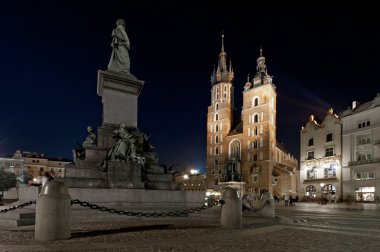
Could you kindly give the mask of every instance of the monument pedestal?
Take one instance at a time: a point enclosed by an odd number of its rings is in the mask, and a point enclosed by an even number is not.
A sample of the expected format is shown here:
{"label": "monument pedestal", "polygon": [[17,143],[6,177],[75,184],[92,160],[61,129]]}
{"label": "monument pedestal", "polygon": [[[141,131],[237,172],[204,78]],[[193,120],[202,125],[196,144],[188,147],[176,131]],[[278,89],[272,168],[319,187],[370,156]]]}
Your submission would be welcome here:
{"label": "monument pedestal", "polygon": [[98,76],[97,91],[98,95],[102,97],[103,109],[103,125],[112,124],[118,126],[121,122],[125,123],[130,128],[137,128],[138,97],[144,84],[145,83],[134,76],[130,74],[118,73],[98,70]]}
{"label": "monument pedestal", "polygon": [[[103,121],[101,126],[97,128],[96,145],[90,146],[85,146],[79,149],[79,158],[75,159],[75,164],[70,164],[65,167],[66,172],[65,177],[69,188],[85,188],[140,189],[167,190],[178,190],[178,185],[173,182],[172,174],[167,173],[166,169],[158,164],[157,154],[152,149],[144,133],[139,131],[137,127],[138,101],[138,97],[144,84],[144,82],[129,74],[98,70],[97,94],[102,97],[103,111]],[[115,134],[115,131],[120,132],[121,122],[127,127],[122,129],[125,135],[131,134],[134,141],[133,146],[135,149],[134,157],[130,156],[129,149],[121,156],[126,158],[126,160],[113,160],[115,155],[109,155],[109,153],[113,154],[114,148],[117,144],[117,141],[127,141],[121,143],[130,148],[131,144],[129,140],[123,139],[122,135]]]}

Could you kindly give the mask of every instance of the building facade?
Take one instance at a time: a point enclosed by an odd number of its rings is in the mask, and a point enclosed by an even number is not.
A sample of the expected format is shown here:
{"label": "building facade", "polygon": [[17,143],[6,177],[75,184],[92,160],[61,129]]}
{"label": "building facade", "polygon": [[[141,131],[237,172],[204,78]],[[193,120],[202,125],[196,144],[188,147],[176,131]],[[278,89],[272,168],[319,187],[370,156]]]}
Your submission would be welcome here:
{"label": "building facade", "polygon": [[17,176],[21,175],[24,171],[28,176],[29,184],[40,184],[44,172],[48,172],[54,177],[63,177],[64,175],[65,165],[71,163],[71,160],[66,159],[62,158],[47,158],[42,154],[34,152],[22,152],[18,150],[12,156],[6,157],[0,157],[0,169],[4,171],[13,173]]}
{"label": "building facade", "polygon": [[341,125],[341,118],[333,112],[333,109],[329,109],[324,118],[320,124],[316,121],[313,115],[310,116],[306,125],[301,129],[300,136],[300,156],[299,195],[302,200],[314,200],[326,199],[330,200],[342,200],[342,168],[341,164],[342,160]]}
{"label": "building facade", "polygon": [[206,177],[207,188],[211,190],[220,191],[224,185],[236,187],[243,193],[261,194],[264,190],[279,195],[296,193],[296,170],[298,166],[298,161],[284,149],[284,147],[276,141],[276,88],[272,81],[272,77],[268,75],[265,60],[261,50],[257,62],[256,75],[245,84],[243,91],[243,100],[241,118],[234,118],[234,88],[233,84],[234,74],[231,64],[227,65],[227,60],[222,37],[222,47],[219,57],[218,63],[211,76],[211,104],[208,108],[207,123],[207,154]]}
{"label": "building facade", "polygon": [[8,157],[0,157],[0,171],[9,172],[9,173],[13,173],[17,176],[21,174],[24,169],[24,160],[20,151],[16,151],[15,154],[11,155]]}
{"label": "building facade", "polygon": [[175,174],[174,173],[174,178],[175,182],[179,185],[181,191],[204,191],[206,190],[205,181],[206,176],[203,174],[198,173],[197,171],[191,170],[189,171],[179,172]]}
{"label": "building facade", "polygon": [[354,101],[350,107],[342,113],[343,127],[342,138],[343,144],[343,158],[342,162],[343,170],[343,183],[344,199],[348,201],[363,202],[375,202],[380,196],[380,93],[372,100],[363,104]]}

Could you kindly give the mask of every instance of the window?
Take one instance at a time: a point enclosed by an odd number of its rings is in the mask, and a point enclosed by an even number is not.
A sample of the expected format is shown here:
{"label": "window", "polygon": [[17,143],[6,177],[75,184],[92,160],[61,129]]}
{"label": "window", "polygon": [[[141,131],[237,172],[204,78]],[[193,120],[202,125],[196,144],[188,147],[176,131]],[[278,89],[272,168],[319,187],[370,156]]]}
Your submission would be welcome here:
{"label": "window", "polygon": [[215,132],[218,132],[219,128],[218,124],[216,124],[215,127]]}
{"label": "window", "polygon": [[325,185],[322,189],[321,187],[322,194],[322,197],[325,198],[330,198],[330,195],[335,195],[336,193],[336,188],[335,186],[331,184],[329,184]]}
{"label": "window", "polygon": [[218,110],[219,108],[219,104],[217,102],[215,105],[215,110]]}
{"label": "window", "polygon": [[306,187],[306,197],[311,198],[315,198],[316,196],[316,187],[312,186],[314,185],[310,185]]}
{"label": "window", "polygon": [[314,151],[310,151],[308,152],[307,153],[307,160],[314,159]]}
{"label": "window", "polygon": [[215,147],[215,155],[218,155],[219,153],[219,148],[217,147]]}
{"label": "window", "polygon": [[367,119],[365,120],[358,121],[358,128],[362,128],[370,126],[370,120]]}
{"label": "window", "polygon": [[230,143],[229,150],[229,158],[231,159],[240,160],[241,156],[241,145],[239,141],[235,139]]}
{"label": "window", "polygon": [[218,121],[219,119],[219,118],[218,114],[215,114],[215,121]]}
{"label": "window", "polygon": [[215,143],[218,143],[219,142],[219,138],[217,134],[215,137]]}
{"label": "window", "polygon": [[363,136],[358,136],[357,139],[357,145],[361,145],[370,144],[371,142],[371,140],[370,135],[361,135]]}
{"label": "window", "polygon": [[354,180],[362,180],[375,179],[375,172],[373,171],[366,171],[364,172],[354,172]]}
{"label": "window", "polygon": [[254,144],[253,148],[256,149],[258,148],[258,141],[256,140],[254,140]]}
{"label": "window", "polygon": [[335,163],[333,163],[328,166],[329,167],[324,167],[324,176],[325,178],[332,177],[336,177],[336,172],[337,164]]}
{"label": "window", "polygon": [[253,161],[257,161],[258,160],[257,155],[258,154],[254,154]]}
{"label": "window", "polygon": [[258,123],[259,122],[259,118],[258,114],[255,114],[254,117],[254,123]]}
{"label": "window", "polygon": [[356,201],[359,202],[371,202],[375,201],[375,187],[358,187],[357,189],[356,187],[355,193]]}
{"label": "window", "polygon": [[330,133],[326,135],[326,142],[331,142],[333,139],[333,137],[332,133]]}
{"label": "window", "polygon": [[255,125],[254,134],[256,137],[258,134],[258,130],[256,126]]}
{"label": "window", "polygon": [[333,147],[329,147],[331,148],[326,148],[325,151],[325,157],[333,156],[334,154],[334,152]]}
{"label": "window", "polygon": [[308,141],[308,146],[313,146],[314,144],[314,139],[312,138],[311,137]]}
{"label": "window", "polygon": [[259,104],[259,100],[256,96],[256,98],[254,98],[254,107],[257,107]]}
{"label": "window", "polygon": [[315,166],[309,170],[306,171],[306,179],[317,179],[317,173],[316,166]]}
{"label": "window", "polygon": [[255,175],[253,177],[253,182],[256,183],[258,182],[258,177],[259,176]]}
{"label": "window", "polygon": [[214,160],[214,165],[219,165],[219,160],[217,159]]}
{"label": "window", "polygon": [[372,156],[370,153],[362,152],[358,152],[357,155],[357,161],[360,161],[371,160]]}

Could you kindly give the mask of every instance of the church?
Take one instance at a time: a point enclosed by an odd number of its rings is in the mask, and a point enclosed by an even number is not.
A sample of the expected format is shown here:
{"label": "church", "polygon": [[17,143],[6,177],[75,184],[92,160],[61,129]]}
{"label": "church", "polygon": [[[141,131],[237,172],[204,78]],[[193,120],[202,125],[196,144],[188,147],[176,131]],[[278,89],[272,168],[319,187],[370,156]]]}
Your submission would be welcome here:
{"label": "church", "polygon": [[227,187],[233,187],[237,189],[240,196],[245,194],[258,196],[267,191],[277,196],[290,195],[297,196],[297,183],[298,161],[284,147],[276,138],[276,96],[277,98],[276,87],[272,81],[272,77],[268,73],[266,62],[261,49],[257,62],[256,73],[252,79],[248,79],[243,88],[243,104],[237,106],[242,106],[241,117],[234,118],[234,74],[231,64],[227,65],[227,55],[224,49],[224,35],[222,35],[222,45],[216,69],[211,74],[211,103],[208,108],[207,119],[207,150],[206,181],[208,194],[219,194]]}

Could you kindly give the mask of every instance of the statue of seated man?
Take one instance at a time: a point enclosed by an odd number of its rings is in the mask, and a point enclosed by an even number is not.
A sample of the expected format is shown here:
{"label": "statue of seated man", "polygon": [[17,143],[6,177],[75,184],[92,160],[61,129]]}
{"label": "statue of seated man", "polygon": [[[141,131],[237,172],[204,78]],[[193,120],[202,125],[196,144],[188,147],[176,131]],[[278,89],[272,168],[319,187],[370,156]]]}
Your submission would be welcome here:
{"label": "statue of seated man", "polygon": [[96,146],[97,141],[97,137],[92,127],[90,126],[87,127],[88,135],[82,145],[84,147],[92,146]]}

